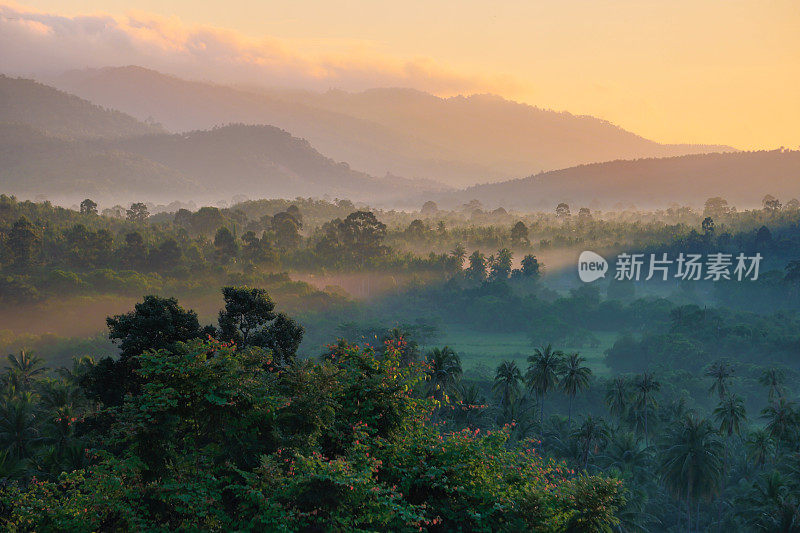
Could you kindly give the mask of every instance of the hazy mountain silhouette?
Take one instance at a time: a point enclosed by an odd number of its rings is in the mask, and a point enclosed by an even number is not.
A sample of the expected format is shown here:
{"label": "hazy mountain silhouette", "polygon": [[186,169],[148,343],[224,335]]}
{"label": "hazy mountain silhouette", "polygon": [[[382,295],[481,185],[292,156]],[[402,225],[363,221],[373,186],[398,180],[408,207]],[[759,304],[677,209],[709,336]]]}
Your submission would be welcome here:
{"label": "hazy mountain silhouette", "polygon": [[70,138],[84,138],[117,137],[163,132],[161,128],[143,123],[130,116],[118,111],[104,109],[85,100],[31,80],[15,78],[0,75],[0,122],[25,124],[52,135]]}
{"label": "hazy mountain silhouette", "polygon": [[740,208],[759,206],[764,195],[771,194],[785,201],[791,198],[800,198],[800,151],[776,150],[717,154],[690,155],[670,158],[629,160],[621,160],[578,166],[505,182],[475,186],[455,193],[434,197],[444,205],[456,206],[476,198],[488,207],[503,206],[508,208],[553,210],[558,202],[566,202],[575,209],[582,206],[602,208],[627,207],[632,204],[638,207],[664,207],[672,203],[699,206],[709,197],[721,196]]}
{"label": "hazy mountain silhouette", "polygon": [[238,124],[181,134],[150,136],[108,142],[104,145],[135,154],[176,170],[198,182],[206,189],[221,194],[242,193],[252,197],[293,198],[297,196],[318,197],[325,195],[360,200],[372,200],[383,202],[408,195],[410,191],[438,191],[443,189],[440,185],[393,176],[379,178],[351,169],[347,163],[334,161],[315,150],[308,141],[294,137],[290,133],[272,126],[255,126]]}
{"label": "hazy mountain silhouette", "polygon": [[417,192],[443,191],[441,184],[420,180],[411,180],[394,176],[378,178],[351,169],[347,163],[339,163],[320,154],[309,143],[275,127],[234,125],[180,134],[166,134],[159,128],[141,123],[124,114],[103,109],[83,100],[29,80],[2,78],[0,85],[4,98],[0,118],[0,191],[28,197],[43,194],[50,198],[71,202],[88,197],[109,201],[188,199],[214,201],[240,194],[257,197],[336,196],[382,203]]}
{"label": "hazy mountain silhouette", "polygon": [[164,198],[199,197],[205,194],[204,188],[181,173],[139,155],[117,149],[98,146],[89,142],[65,139],[46,135],[27,125],[0,123],[0,191],[28,197],[42,194],[51,199],[62,199],[73,203],[87,197],[112,201]]}
{"label": "hazy mountain silhouette", "polygon": [[545,110],[488,95],[442,98],[409,89],[378,89],[357,93],[332,91],[322,94],[298,91],[235,88],[183,80],[139,67],[121,67],[69,72],[53,81],[56,85],[97,103],[119,109],[141,119],[152,118],[172,131],[201,129],[232,122],[275,125],[307,140],[322,153],[374,175],[391,174],[432,179],[459,186],[503,180],[537,171],[620,158],[659,157],[726,150],[732,148],[720,146],[664,145],[648,140],[600,119]]}

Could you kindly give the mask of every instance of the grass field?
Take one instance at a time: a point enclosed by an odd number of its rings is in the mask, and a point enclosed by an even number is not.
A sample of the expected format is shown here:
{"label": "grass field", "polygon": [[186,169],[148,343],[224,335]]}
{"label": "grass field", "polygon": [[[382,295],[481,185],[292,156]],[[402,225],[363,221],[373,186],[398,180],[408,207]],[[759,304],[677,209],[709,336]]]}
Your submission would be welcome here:
{"label": "grass field", "polygon": [[[526,333],[483,333],[460,327],[448,325],[442,328],[442,334],[436,339],[435,346],[449,346],[459,354],[465,371],[493,375],[495,368],[504,360],[514,360],[523,371],[527,366],[527,358],[534,350]],[[567,353],[578,352],[587,359],[587,364],[596,375],[606,375],[610,372],[603,361],[605,350],[611,346],[616,338],[615,333],[594,333],[600,341],[600,346],[593,348],[588,347],[579,348],[567,346],[553,346]]]}

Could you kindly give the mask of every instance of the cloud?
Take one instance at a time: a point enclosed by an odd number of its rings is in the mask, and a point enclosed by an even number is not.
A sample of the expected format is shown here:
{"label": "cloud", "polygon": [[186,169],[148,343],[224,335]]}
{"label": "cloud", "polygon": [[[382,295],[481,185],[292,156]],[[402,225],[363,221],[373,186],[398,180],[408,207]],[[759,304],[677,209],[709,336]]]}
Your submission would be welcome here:
{"label": "cloud", "polygon": [[[188,26],[178,19],[137,12],[121,17],[102,14],[70,17],[8,5],[0,5],[0,72],[23,76],[55,75],[67,70],[135,64],[189,78],[228,83],[240,83],[320,89],[336,88],[358,90],[375,87],[409,87],[444,95],[478,92],[518,92],[521,85],[509,76],[490,77],[457,72],[428,58],[402,58],[383,54],[369,41],[313,43],[314,46],[293,46],[292,42],[271,38],[252,39],[230,30],[206,26]],[[301,52],[301,47],[315,50]]]}

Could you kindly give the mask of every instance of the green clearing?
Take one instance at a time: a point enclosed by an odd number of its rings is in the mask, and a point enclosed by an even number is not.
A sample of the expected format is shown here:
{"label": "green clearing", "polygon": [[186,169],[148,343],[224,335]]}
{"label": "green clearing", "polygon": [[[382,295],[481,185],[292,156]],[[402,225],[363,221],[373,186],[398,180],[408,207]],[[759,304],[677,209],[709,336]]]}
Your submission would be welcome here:
{"label": "green clearing", "polygon": [[[471,371],[481,374],[493,374],[495,368],[504,360],[515,360],[522,370],[527,367],[526,359],[534,350],[527,333],[485,333],[454,325],[445,325],[434,345],[423,347],[427,349],[436,346],[449,346],[459,354],[465,371]],[[612,345],[617,336],[616,333],[594,333],[601,343],[596,347],[582,347],[560,346],[556,347],[567,353],[578,352],[587,359],[587,364],[596,375],[608,375],[609,371],[604,362],[604,351]]]}

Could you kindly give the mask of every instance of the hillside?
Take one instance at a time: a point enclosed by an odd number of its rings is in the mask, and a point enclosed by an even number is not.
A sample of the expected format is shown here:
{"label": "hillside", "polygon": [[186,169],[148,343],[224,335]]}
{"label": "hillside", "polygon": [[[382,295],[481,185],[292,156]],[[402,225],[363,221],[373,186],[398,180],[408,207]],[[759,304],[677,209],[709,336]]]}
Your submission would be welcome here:
{"label": "hillside", "polygon": [[117,149],[95,146],[85,142],[68,140],[49,136],[22,124],[0,124],[0,191],[28,197],[43,193],[47,198],[75,202],[87,197],[114,202],[131,201],[139,199],[198,197],[205,193],[205,189],[179,172],[141,156]]}
{"label": "hillside", "polygon": [[68,138],[81,138],[120,137],[162,132],[161,128],[140,122],[132,117],[121,112],[108,110],[77,97],[28,79],[12,78],[0,75],[0,123],[14,123],[27,125],[52,135]]}
{"label": "hillside", "polygon": [[708,197],[721,196],[740,208],[759,206],[764,195],[771,194],[784,200],[800,196],[800,151],[776,151],[765,151],[696,155],[668,158],[613,161],[573,167],[501,183],[480,185],[452,194],[436,197],[445,205],[459,205],[472,199],[478,199],[487,206],[501,205],[508,208],[531,208],[552,210],[558,202],[564,201],[575,207],[584,206],[606,208],[634,205],[638,207],[664,207],[672,203],[700,206]]}
{"label": "hillside", "polygon": [[432,179],[457,186],[499,181],[538,171],[619,158],[661,157],[732,149],[718,146],[662,145],[636,135],[600,119],[545,110],[485,95],[467,97],[439,98],[426,93],[403,89],[377,89],[354,94],[333,90],[323,94],[284,90],[240,89],[183,80],[138,67],[125,67],[69,72],[53,81],[55,85],[98,103],[124,111],[141,119],[152,117],[172,131],[203,129],[224,123],[272,124],[307,140],[321,152],[374,175],[392,174],[411,177]]}
{"label": "hillside", "polygon": [[340,163],[322,155],[306,140],[297,138],[278,128],[270,126],[229,125],[206,131],[195,131],[184,134],[148,136],[111,142],[104,145],[138,155],[190,176],[208,190],[222,195],[243,194],[252,197],[277,198],[336,196],[359,200],[385,201],[407,195],[409,191],[443,190],[441,186],[396,177],[376,178],[362,172],[352,170],[347,163]]}

